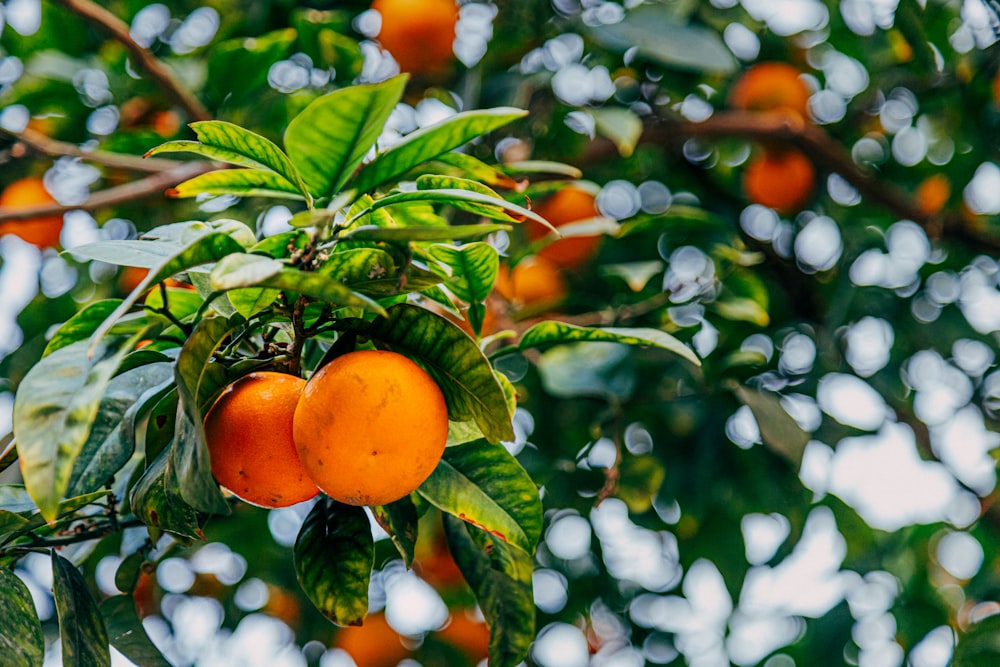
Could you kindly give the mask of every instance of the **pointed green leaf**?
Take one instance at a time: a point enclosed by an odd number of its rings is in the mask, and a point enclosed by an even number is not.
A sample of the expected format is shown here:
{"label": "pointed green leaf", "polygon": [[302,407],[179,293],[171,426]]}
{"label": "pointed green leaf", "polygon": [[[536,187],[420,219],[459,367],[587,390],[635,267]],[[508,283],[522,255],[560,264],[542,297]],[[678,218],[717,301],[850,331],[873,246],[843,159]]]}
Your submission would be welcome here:
{"label": "pointed green leaf", "polygon": [[285,153],[274,143],[262,136],[234,124],[223,121],[214,120],[194,122],[189,125],[203,144],[229,149],[255,162],[257,166],[267,167],[283,177],[303,194],[308,196],[308,191],[298,171]]}
{"label": "pointed green leaf", "polygon": [[212,474],[209,454],[204,431],[202,409],[227,383],[226,373],[221,364],[211,362],[216,350],[235,328],[234,324],[222,317],[209,317],[200,321],[182,348],[177,361],[175,377],[178,390],[179,406],[168,466],[178,483],[181,498],[191,507],[207,513],[228,514],[229,508]]}
{"label": "pointed green leaf", "polygon": [[395,243],[458,240],[473,238],[479,238],[497,231],[509,231],[512,227],[502,224],[480,224],[476,225],[462,225],[435,227],[405,227],[389,228],[373,226],[357,227],[348,232],[341,235],[341,240],[366,241],[374,241]]}
{"label": "pointed green leaf", "polygon": [[[150,270],[147,276],[91,336],[91,350],[95,347],[100,340],[120,318],[128,312],[146,289],[175,274],[199,265],[217,261],[226,255],[243,252],[242,246],[228,234],[213,231],[198,235],[181,249]],[[156,245],[156,241],[149,244]]]}
{"label": "pointed green leaf", "polygon": [[205,538],[201,528],[201,515],[193,508],[186,504],[180,496],[176,478],[168,467],[170,449],[165,449],[152,461],[131,491],[130,503],[133,513],[152,529],[166,531],[182,538],[194,540]]}
{"label": "pointed green leaf", "polygon": [[484,443],[481,441],[447,448],[435,471],[418,489],[418,493],[436,507],[469,523],[529,553],[533,553],[541,533],[542,509],[537,488],[521,465],[502,445]]}
{"label": "pointed green leaf", "polygon": [[145,268],[152,268],[160,265],[168,258],[180,253],[183,248],[182,243],[171,241],[132,240],[109,240],[80,245],[73,248],[71,254],[82,259],[101,261],[121,266],[131,266]]}
{"label": "pointed green leaf", "polygon": [[416,166],[463,145],[473,139],[527,115],[527,111],[511,108],[493,108],[495,109],[467,111],[452,116],[440,122],[409,134],[401,141],[380,155],[360,171],[353,186],[361,192],[368,192],[380,185],[394,180]]}
{"label": "pointed green leaf", "polygon": [[590,109],[586,111],[594,118],[596,131],[600,135],[610,140],[616,147],[622,157],[627,158],[632,155],[641,137],[644,128],[642,120],[636,113],[627,108],[615,107],[605,107],[607,108]]}
{"label": "pointed green leaf", "polygon": [[53,352],[75,342],[87,339],[108,316],[121,304],[121,299],[108,299],[89,304],[58,328],[46,346],[43,356],[47,356]]}
{"label": "pointed green leaf", "polygon": [[418,203],[434,202],[454,206],[487,217],[507,222],[520,222],[526,219],[531,219],[553,230],[555,229],[549,222],[532,211],[497,197],[465,189],[453,188],[407,191],[397,192],[373,201],[371,207],[363,210],[347,220],[344,225],[349,225],[358,217],[383,207],[407,205]]}
{"label": "pointed green leaf", "polygon": [[523,350],[535,347],[578,342],[612,342],[635,346],[656,347],[668,350],[696,365],[701,363],[692,350],[679,340],[662,330],[650,328],[605,327],[599,328],[583,327],[555,321],[546,321],[535,325],[524,333],[518,345],[518,349]]}
{"label": "pointed green leaf", "polygon": [[583,177],[583,172],[577,167],[568,164],[557,162],[541,160],[527,160],[514,162],[506,163],[499,166],[506,174],[543,174],[561,176],[572,179],[579,179]]}
{"label": "pointed green leaf", "polygon": [[140,399],[149,392],[154,394],[173,384],[173,364],[161,362],[142,366],[118,375],[111,380],[99,404],[96,418],[90,430],[88,437],[76,459],[68,487],[70,495],[80,495],[101,489],[130,459],[136,446],[133,439],[127,437],[128,425],[135,417],[135,410],[143,404]]}
{"label": "pointed green leaf", "polygon": [[354,86],[335,91],[316,99],[288,124],[284,137],[284,145],[289,156],[298,169],[312,194],[321,197],[332,195],[341,189],[375,144],[389,116],[403,95],[407,78],[401,75],[380,83]]}
{"label": "pointed green leaf", "polygon": [[989,665],[996,665],[1000,659],[1000,615],[991,615],[978,621],[969,627],[959,638],[950,663],[951,667],[985,667]]}
{"label": "pointed green leaf", "polygon": [[315,504],[302,525],[293,550],[295,572],[302,589],[320,612],[334,623],[345,626],[361,624],[368,610],[368,589],[374,558],[374,544],[369,520],[363,508],[340,503],[324,497]]}
{"label": "pointed green leaf", "polygon": [[145,630],[136,609],[134,599],[129,595],[116,595],[101,601],[99,608],[105,620],[111,645],[137,665],[144,667],[170,667],[170,664],[151,640]]}
{"label": "pointed green leaf", "polygon": [[451,200],[449,204],[467,212],[504,222],[517,223],[524,219],[520,213],[512,215],[496,206],[500,202],[507,202],[500,195],[487,186],[470,179],[432,174],[428,174],[418,177],[416,183],[418,191],[443,191],[456,190],[479,194],[487,198],[488,203],[484,204],[476,200],[458,199]]}
{"label": "pointed green leaf", "polygon": [[198,155],[213,160],[247,168],[260,168],[264,166],[261,162],[230,149],[190,140],[175,140],[163,143],[149,150],[143,157],[149,157],[163,153],[169,153],[186,152]]}
{"label": "pointed green leaf", "polygon": [[378,248],[353,248],[332,253],[326,261],[318,268],[317,273],[334,278],[347,285],[385,278],[395,278],[397,270],[396,263],[392,256],[387,252]]}
{"label": "pointed green leaf", "polygon": [[257,255],[242,254],[231,256],[220,262],[213,269],[211,276],[211,286],[213,290],[222,291],[245,287],[265,287],[292,291],[340,306],[357,306],[379,315],[386,311],[382,306],[368,297],[353,290],[335,278],[316,272],[308,272],[284,266],[280,261]]}
{"label": "pointed green leaf", "polygon": [[440,386],[448,404],[449,418],[456,421],[474,419],[490,442],[514,439],[513,429],[507,410],[504,393],[489,363],[474,340],[446,319],[423,308],[408,304],[399,304],[389,308],[387,317],[376,319],[372,324],[370,335],[377,346],[399,352],[418,359]]}
{"label": "pointed green leaf", "polygon": [[56,517],[59,502],[67,492],[75,463],[86,442],[91,428],[97,417],[99,406],[111,379],[125,355],[133,349],[142,334],[137,334],[125,341],[116,341],[113,346],[98,346],[93,359],[87,358],[88,342],[80,341],[59,349],[37,363],[24,378],[15,397],[13,424],[25,484],[45,518],[51,520]]}
{"label": "pointed green leaf", "polygon": [[53,588],[62,648],[63,665],[69,667],[110,667],[111,662],[107,630],[96,603],[90,594],[82,576],[73,563],[52,551]]}
{"label": "pointed green leaf", "polygon": [[267,308],[278,299],[281,294],[280,290],[268,288],[242,288],[228,292],[227,296],[235,309],[242,316],[247,319]]}
{"label": "pointed green leaf", "polygon": [[21,579],[11,571],[5,568],[0,568],[0,653],[3,657],[4,664],[10,667],[41,667],[44,657],[44,642],[41,623],[37,615],[30,591]]}
{"label": "pointed green leaf", "polygon": [[479,242],[466,244],[462,246],[434,245],[427,250],[432,257],[450,268],[451,274],[447,282],[449,289],[460,299],[468,303],[481,302],[486,298],[492,289],[497,276],[499,264],[499,257],[495,248],[488,244]]}
{"label": "pointed green leaf", "polygon": [[168,196],[179,198],[189,198],[204,194],[213,195],[231,195],[243,197],[264,197],[300,200],[305,199],[297,188],[283,177],[270,171],[254,169],[225,169],[205,173],[183,182],[167,192]]}
{"label": "pointed green leaf", "polygon": [[388,535],[402,557],[407,568],[412,566],[415,556],[415,549],[418,533],[418,516],[416,508],[410,496],[408,495],[392,503],[371,508],[374,518]]}
{"label": "pointed green leaf", "polygon": [[758,424],[762,440],[768,448],[792,462],[797,468],[801,463],[804,450],[810,437],[784,409],[780,403],[780,396],[770,391],[754,389],[734,383],[730,386],[741,402],[748,406]]}
{"label": "pointed green leaf", "polygon": [[493,537],[452,516],[444,515],[443,520],[445,533],[453,558],[472,589],[490,629],[489,660],[490,667],[515,667],[523,662],[535,635],[535,612],[532,582],[532,561],[528,553]]}
{"label": "pointed green leaf", "polygon": [[487,185],[512,190],[520,190],[522,184],[497,167],[488,164],[468,154],[455,151],[440,154],[434,158],[435,162],[442,163],[458,169],[465,173],[467,177],[473,178]]}

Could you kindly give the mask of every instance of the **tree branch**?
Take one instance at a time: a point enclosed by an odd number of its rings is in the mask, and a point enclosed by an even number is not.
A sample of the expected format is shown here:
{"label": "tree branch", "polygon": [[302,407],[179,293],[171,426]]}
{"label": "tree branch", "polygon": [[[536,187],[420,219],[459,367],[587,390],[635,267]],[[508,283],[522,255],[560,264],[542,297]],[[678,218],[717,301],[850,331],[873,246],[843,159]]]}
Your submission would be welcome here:
{"label": "tree branch", "polygon": [[82,210],[91,211],[153,196],[162,196],[164,190],[195,176],[218,168],[217,163],[206,161],[185,162],[172,169],[159,172],[142,179],[94,193],[83,202],[75,205],[44,204],[21,208],[0,207],[0,222],[7,220],[21,220],[60,214],[74,210]]}
{"label": "tree branch", "polygon": [[196,121],[210,120],[212,116],[202,103],[189,91],[165,65],[131,37],[129,27],[126,23],[107,10],[88,0],[55,0],[58,4],[73,12],[108,33],[126,48],[136,65],[147,73],[160,88],[172,99],[185,110],[190,119]]}
{"label": "tree branch", "polygon": [[86,150],[75,144],[52,139],[41,133],[27,128],[21,133],[10,132],[1,128],[0,131],[14,138],[17,142],[10,150],[12,158],[21,158],[30,150],[51,157],[59,157],[64,156],[73,157],[109,167],[149,173],[155,173],[177,168],[185,163],[181,161],[159,158],[145,158],[138,156],[100,150]]}

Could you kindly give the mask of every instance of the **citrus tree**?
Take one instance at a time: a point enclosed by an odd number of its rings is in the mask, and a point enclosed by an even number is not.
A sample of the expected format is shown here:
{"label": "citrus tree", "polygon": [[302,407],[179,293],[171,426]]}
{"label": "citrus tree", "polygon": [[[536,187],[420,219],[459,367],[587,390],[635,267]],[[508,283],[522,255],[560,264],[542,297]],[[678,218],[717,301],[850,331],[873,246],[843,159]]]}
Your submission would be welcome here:
{"label": "citrus tree", "polygon": [[999,171],[992,133],[1000,118],[996,9],[988,2],[830,0],[505,3],[402,0],[336,3],[18,1],[4,3],[0,50],[0,318],[0,509],[0,639],[6,664],[140,664],[394,665],[408,658],[426,665],[738,664],[991,665],[998,660],[994,432],[1000,377],[995,371]]}

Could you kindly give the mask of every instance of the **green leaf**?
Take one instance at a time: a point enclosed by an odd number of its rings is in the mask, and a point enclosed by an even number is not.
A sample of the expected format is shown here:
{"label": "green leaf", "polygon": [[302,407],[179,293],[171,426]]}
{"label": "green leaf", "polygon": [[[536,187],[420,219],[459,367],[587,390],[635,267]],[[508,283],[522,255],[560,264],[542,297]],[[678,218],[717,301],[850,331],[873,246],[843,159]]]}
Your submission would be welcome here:
{"label": "green leaf", "polygon": [[93,359],[88,358],[86,340],[73,343],[54,352],[37,363],[24,378],[15,397],[13,420],[16,440],[26,487],[46,519],[53,520],[57,515],[59,503],[68,490],[72,471],[98,415],[99,406],[111,379],[124,357],[137,343],[141,334],[136,334],[125,342],[117,341],[113,347],[99,346]]}
{"label": "green leaf", "polygon": [[105,620],[111,644],[132,662],[143,667],[170,667],[170,664],[151,640],[145,630],[136,609],[134,599],[129,595],[114,595],[102,601],[99,608]]}
{"label": "green leaf", "polygon": [[361,624],[368,611],[368,589],[374,558],[374,544],[369,520],[363,508],[340,503],[324,497],[315,504],[302,525],[293,550],[295,572],[302,589],[320,612],[335,624],[347,626]]}
{"label": "green leaf", "polygon": [[516,162],[504,163],[500,167],[506,174],[533,174],[537,173],[561,176],[572,179],[579,179],[583,177],[583,172],[577,167],[568,164],[557,162],[541,160],[526,160]]}
{"label": "green leaf", "polygon": [[484,531],[529,553],[533,553],[541,533],[542,519],[542,508],[537,487],[515,458],[500,444],[484,444],[480,441],[447,448],[436,469],[418,489],[418,493],[436,507],[471,524]]}
{"label": "green leaf", "polygon": [[203,144],[232,150],[255,163],[251,166],[266,167],[279,174],[298,189],[303,195],[308,196],[308,191],[298,171],[285,153],[271,141],[260,135],[234,124],[223,121],[214,120],[194,122],[189,125],[195,132],[197,137]]}
{"label": "green leaf", "polygon": [[403,95],[407,79],[404,74],[377,84],[358,85],[338,90],[316,99],[288,124],[284,137],[284,145],[289,156],[300,172],[311,193],[319,197],[329,196],[340,190],[361,163],[377,140],[389,116]]}
{"label": "green leaf", "polygon": [[30,591],[21,579],[10,570],[0,567],[0,653],[3,657],[4,664],[10,667],[41,667],[44,657],[44,642],[41,623],[37,615]]}
{"label": "green leaf", "polygon": [[231,195],[243,197],[265,197],[300,200],[305,198],[294,185],[281,176],[270,171],[255,169],[223,169],[202,174],[179,184],[167,192],[168,196],[176,198],[191,198],[202,194],[215,195]]}
{"label": "green leaf", "polygon": [[211,361],[215,351],[235,328],[234,324],[222,317],[209,317],[200,321],[182,348],[177,361],[175,376],[178,389],[179,405],[168,467],[177,480],[181,497],[189,506],[206,513],[229,514],[229,507],[212,474],[201,409],[228,383],[223,365]]}
{"label": "green leaf", "polygon": [[[198,235],[181,249],[168,257],[155,267],[150,269],[149,273],[136,289],[113,311],[91,337],[91,350],[93,350],[101,339],[119,319],[127,313],[137,301],[140,295],[151,286],[175,274],[199,265],[217,261],[230,254],[243,252],[243,247],[228,234],[213,231]],[[154,245],[157,242],[148,242]]]}
{"label": "green leaf", "polygon": [[265,287],[292,291],[340,306],[357,306],[375,314],[382,314],[386,311],[382,306],[368,297],[353,290],[335,278],[316,272],[308,272],[286,267],[280,261],[257,255],[241,254],[227,257],[213,268],[211,275],[211,286],[213,290],[222,291],[245,287]]}
{"label": "green leaf", "polygon": [[196,510],[185,503],[179,494],[177,478],[168,467],[170,449],[164,449],[151,463],[133,487],[130,497],[130,505],[134,514],[148,526],[154,529],[166,531],[175,535],[192,540],[205,538],[201,528],[201,516]]}
{"label": "green leaf", "polygon": [[344,223],[348,226],[358,217],[383,207],[407,205],[415,203],[436,202],[449,205],[481,215],[506,222],[520,222],[526,219],[531,219],[553,230],[555,229],[550,223],[535,212],[494,196],[466,189],[454,188],[407,191],[397,192],[375,200],[371,206],[356,213]]}
{"label": "green leaf", "polygon": [[522,189],[522,184],[497,167],[488,164],[468,154],[455,151],[451,151],[435,156],[434,161],[459,169],[469,177],[473,178],[487,185],[512,190],[518,190]]}
{"label": "green leaf", "polygon": [[53,352],[75,342],[87,339],[108,316],[121,304],[121,299],[108,299],[89,304],[58,328],[46,346],[43,356],[47,356]]}
{"label": "green leaf", "polygon": [[524,333],[518,345],[520,350],[557,344],[584,342],[611,342],[644,347],[656,347],[670,351],[699,367],[701,362],[690,348],[674,337],[660,329],[646,328],[606,327],[598,328],[583,327],[555,321],[547,321],[534,325]]}
{"label": "green leaf", "polygon": [[437,227],[411,227],[389,228],[374,226],[367,226],[357,227],[348,232],[341,235],[341,240],[388,242],[393,243],[459,240],[473,238],[478,238],[497,231],[507,231],[511,229],[510,225],[496,224],[479,224],[477,225],[461,225]]}
{"label": "green leaf", "polygon": [[[151,268],[159,266],[164,260],[177,254],[183,249],[183,245],[177,242],[169,241],[135,240],[109,240],[80,245],[73,248],[71,254],[86,260],[96,260],[122,266],[131,266],[145,268]],[[148,284],[144,289],[148,289]]]}
{"label": "green leaf", "polygon": [[111,661],[107,631],[97,605],[88,590],[82,575],[72,563],[53,551],[51,556],[53,572],[53,588],[62,648],[63,665],[77,667],[110,667]]}
{"label": "green leaf", "polygon": [[770,391],[752,389],[733,382],[728,387],[736,393],[739,400],[750,408],[758,424],[762,439],[768,448],[790,461],[797,469],[801,463],[804,450],[810,436],[798,424],[780,405],[780,396]]}
{"label": "green leaf", "polygon": [[1000,615],[991,615],[977,622],[966,630],[959,638],[950,663],[951,667],[985,667],[996,664],[1000,658]]}
{"label": "green leaf", "polygon": [[415,549],[418,533],[418,516],[416,508],[410,496],[408,495],[387,505],[376,506],[371,508],[374,518],[386,532],[402,557],[407,568],[411,567],[415,557]]}
{"label": "green leaf", "polygon": [[444,530],[453,558],[472,589],[490,629],[489,660],[490,667],[515,667],[522,663],[535,636],[535,612],[532,584],[533,571],[531,558],[527,553],[473,527],[452,516],[444,515],[443,520]]}
{"label": "green leaf", "polygon": [[352,248],[332,253],[326,261],[318,268],[317,273],[337,279],[341,283],[348,285],[386,278],[395,278],[397,270],[396,262],[390,254],[384,250],[377,248]]}
{"label": "green leaf", "polygon": [[456,190],[479,194],[495,201],[485,204],[475,201],[468,201],[464,199],[453,199],[449,203],[459,209],[478,215],[504,222],[518,223],[524,219],[520,214],[512,215],[501,209],[498,209],[496,204],[502,201],[507,202],[500,195],[487,186],[470,179],[432,174],[419,176],[416,182],[418,191],[441,191]]}
{"label": "green leaf", "polygon": [[143,404],[142,397],[156,394],[174,383],[173,364],[162,362],[142,366],[118,375],[111,380],[99,404],[96,418],[91,427],[88,437],[76,459],[68,487],[70,495],[80,495],[96,491],[104,486],[130,459],[135,449],[134,439],[129,436],[129,426],[134,421],[136,412]]}
{"label": "green leaf", "polygon": [[658,4],[640,6],[627,11],[623,20],[619,22],[592,27],[589,32],[597,42],[608,48],[622,52],[635,47],[639,57],[672,69],[677,69],[716,74],[729,74],[735,71],[738,65],[736,60],[717,32],[708,28],[678,23],[667,6]]}
{"label": "green leaf", "polygon": [[269,288],[243,288],[230,291],[227,295],[232,305],[240,315],[247,319],[267,308],[278,299],[281,294],[280,290]]}
{"label": "green leaf", "polygon": [[586,111],[594,118],[596,133],[610,140],[616,147],[623,158],[629,158],[633,153],[643,132],[643,124],[641,118],[629,109],[617,107],[604,107],[606,108],[590,109]]}
{"label": "green leaf", "polygon": [[446,319],[423,308],[408,304],[398,304],[388,309],[387,317],[374,320],[369,334],[377,346],[399,352],[418,359],[441,388],[448,405],[449,419],[460,421],[474,419],[488,440],[495,442],[514,439],[513,428],[508,414],[504,393],[489,363],[476,343],[460,329]]}
{"label": "green leaf", "polygon": [[490,293],[497,276],[499,265],[499,257],[495,248],[488,244],[479,242],[466,244],[458,247],[449,245],[434,245],[428,249],[428,253],[436,260],[450,268],[451,274],[447,282],[448,287],[458,298],[467,303],[482,302]]}
{"label": "green leaf", "polygon": [[353,185],[359,192],[368,192],[380,185],[392,181],[416,166],[461,146],[475,138],[527,115],[527,111],[511,108],[493,108],[495,109],[467,111],[452,116],[440,122],[413,132],[379,156],[360,171]]}

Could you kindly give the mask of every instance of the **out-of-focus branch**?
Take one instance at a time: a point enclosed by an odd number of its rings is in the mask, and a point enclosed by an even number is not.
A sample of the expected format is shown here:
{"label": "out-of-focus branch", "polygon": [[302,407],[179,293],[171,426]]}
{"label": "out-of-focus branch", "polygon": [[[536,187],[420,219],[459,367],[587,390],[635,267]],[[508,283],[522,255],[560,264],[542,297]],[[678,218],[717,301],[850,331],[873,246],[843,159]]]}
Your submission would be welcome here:
{"label": "out-of-focus branch", "polygon": [[75,13],[108,33],[125,47],[137,66],[148,74],[163,91],[185,110],[190,119],[196,121],[209,120],[213,117],[204,106],[177,78],[166,66],[132,38],[128,25],[109,11],[89,0],[54,0],[58,4]]}
{"label": "out-of-focus branch", "polygon": [[[743,137],[752,140],[778,141],[796,147],[811,158],[816,165],[839,175],[854,187],[865,200],[885,208],[901,219],[909,219],[922,226],[932,240],[950,236],[991,251],[1000,251],[1000,238],[981,231],[957,214],[947,213],[929,215],[918,206],[914,198],[891,183],[857,164],[846,148],[821,128],[797,118],[781,114],[732,110],[718,112],[702,122],[682,121],[659,118],[647,121],[640,142],[664,145],[678,144],[689,138]],[[588,159],[598,159],[614,150],[613,146],[608,142],[596,144]]]}
{"label": "out-of-focus branch", "polygon": [[51,157],[68,156],[114,168],[150,173],[156,173],[175,169],[185,163],[181,161],[158,158],[145,158],[138,156],[100,150],[86,150],[75,144],[52,139],[39,132],[29,129],[19,133],[15,133],[0,129],[0,131],[14,138],[17,142],[9,149],[12,158],[21,158],[30,150]]}
{"label": "out-of-focus branch", "polygon": [[82,210],[91,211],[154,196],[162,196],[165,190],[195,176],[219,168],[216,163],[207,161],[186,162],[173,169],[156,173],[136,181],[96,192],[80,204],[72,205],[51,204],[37,205],[21,208],[0,208],[0,221],[11,220],[19,220],[64,213],[73,210]]}

